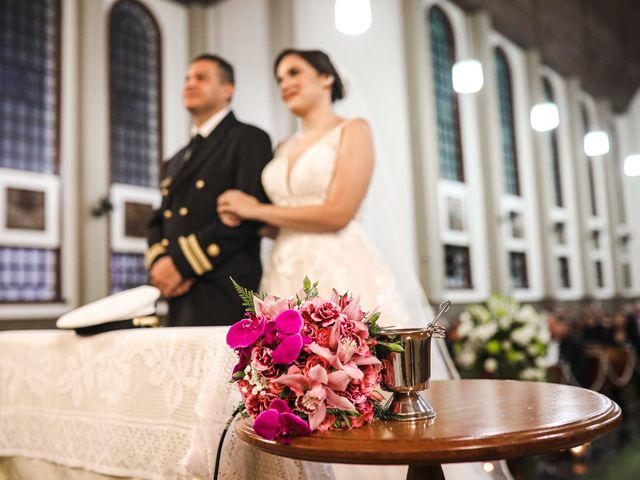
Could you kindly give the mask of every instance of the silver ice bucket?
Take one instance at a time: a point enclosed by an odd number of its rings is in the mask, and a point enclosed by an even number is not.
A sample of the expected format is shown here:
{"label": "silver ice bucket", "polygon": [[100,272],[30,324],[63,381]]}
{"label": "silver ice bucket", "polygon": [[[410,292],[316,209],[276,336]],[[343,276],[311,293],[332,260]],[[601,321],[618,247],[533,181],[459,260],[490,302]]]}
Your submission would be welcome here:
{"label": "silver ice bucket", "polygon": [[428,389],[430,385],[431,363],[431,340],[434,335],[434,328],[412,328],[410,329],[394,329],[384,330],[378,334],[378,340],[385,343],[391,343],[398,342],[403,348],[404,352],[397,352],[383,346],[378,347],[378,355],[382,363],[382,389],[394,393],[384,406],[394,419],[404,421],[430,419],[435,417],[436,413],[426,400],[418,392]]}

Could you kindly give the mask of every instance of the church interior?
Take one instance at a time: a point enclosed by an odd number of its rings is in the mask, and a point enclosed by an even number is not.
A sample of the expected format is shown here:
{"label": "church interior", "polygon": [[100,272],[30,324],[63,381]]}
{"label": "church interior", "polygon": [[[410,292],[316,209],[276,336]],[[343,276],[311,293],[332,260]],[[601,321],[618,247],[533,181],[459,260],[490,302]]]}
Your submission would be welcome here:
{"label": "church interior", "polygon": [[[38,333],[55,329],[59,316],[103,297],[149,283],[145,257],[148,218],[161,202],[160,185],[163,162],[189,142],[191,123],[180,98],[186,70],[192,58],[204,52],[219,54],[234,66],[236,81],[231,107],[238,119],[267,131],[274,146],[301,127],[282,104],[272,62],[285,47],[327,51],[359,104],[355,111],[368,120],[375,140],[375,183],[385,191],[386,207],[393,219],[398,251],[406,261],[433,307],[451,300],[447,321],[449,354],[462,371],[465,360],[455,346],[460,315],[498,295],[544,313],[557,356],[545,371],[547,381],[584,387],[608,396],[622,407],[623,419],[617,430],[591,444],[502,464],[486,462],[476,478],[551,479],[640,479],[640,293],[640,97],[640,4],[633,0],[165,0],[0,0],[0,480],[27,478],[210,478],[210,453],[189,449],[193,419],[199,419],[193,435],[206,436],[206,426],[224,422],[234,405],[220,401],[207,415],[199,411],[206,400],[195,386],[227,381],[222,374],[202,367],[208,362],[226,362],[198,327],[173,339],[169,328],[158,345],[145,345],[141,336],[128,340],[107,356],[108,336],[77,352],[68,339],[39,339]],[[145,449],[146,434],[171,439],[160,461],[148,447],[146,465],[124,457],[104,467],[99,454],[66,453],[65,442],[77,449],[93,434],[100,445],[113,445],[129,434],[127,449]],[[28,406],[13,409],[22,391],[37,411],[48,394],[60,408],[58,417],[27,416]],[[102,413],[74,426],[74,432],[59,434],[74,415],[66,403],[86,413],[99,404]],[[148,401],[154,413],[169,409],[172,421],[159,421],[154,434],[141,406]],[[184,476],[168,459],[189,457],[198,475]],[[364,211],[364,223],[374,240],[380,215]],[[381,469],[365,478],[405,478],[403,471]],[[45,421],[50,432],[35,444],[28,435]],[[102,437],[96,426],[117,416],[119,423]],[[296,478],[269,460],[273,478]],[[125,419],[135,417],[141,426],[139,435],[129,432]],[[338,101],[335,109],[348,117],[354,110]],[[340,18],[340,5],[351,8],[352,18]],[[125,357],[147,373],[134,374]],[[263,254],[267,256],[272,240],[263,240]],[[65,373],[51,381],[59,366]],[[211,336],[223,343],[223,332]],[[105,456],[117,449],[104,447]]]}

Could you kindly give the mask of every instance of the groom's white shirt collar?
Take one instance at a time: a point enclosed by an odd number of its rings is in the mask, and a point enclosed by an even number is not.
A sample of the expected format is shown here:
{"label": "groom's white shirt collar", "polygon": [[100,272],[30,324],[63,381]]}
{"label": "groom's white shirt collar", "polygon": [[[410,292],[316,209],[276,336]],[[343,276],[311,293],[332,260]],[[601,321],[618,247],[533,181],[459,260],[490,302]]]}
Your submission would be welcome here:
{"label": "groom's white shirt collar", "polygon": [[213,131],[227,114],[231,111],[230,107],[226,107],[219,111],[214,114],[205,121],[200,127],[192,126],[191,131],[191,135],[192,137],[198,134],[205,138]]}

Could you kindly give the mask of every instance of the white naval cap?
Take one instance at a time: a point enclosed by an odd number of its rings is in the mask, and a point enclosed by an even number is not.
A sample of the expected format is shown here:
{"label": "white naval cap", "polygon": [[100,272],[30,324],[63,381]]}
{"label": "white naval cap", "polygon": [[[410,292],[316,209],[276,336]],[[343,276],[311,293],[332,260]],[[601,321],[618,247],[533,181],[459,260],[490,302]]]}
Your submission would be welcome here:
{"label": "white naval cap", "polygon": [[129,328],[141,326],[156,326],[158,322],[157,317],[154,316],[156,311],[156,302],[160,296],[160,290],[154,286],[145,285],[116,293],[90,303],[66,313],[57,319],[56,326],[61,329],[72,329],[81,335],[90,335],[118,329]]}

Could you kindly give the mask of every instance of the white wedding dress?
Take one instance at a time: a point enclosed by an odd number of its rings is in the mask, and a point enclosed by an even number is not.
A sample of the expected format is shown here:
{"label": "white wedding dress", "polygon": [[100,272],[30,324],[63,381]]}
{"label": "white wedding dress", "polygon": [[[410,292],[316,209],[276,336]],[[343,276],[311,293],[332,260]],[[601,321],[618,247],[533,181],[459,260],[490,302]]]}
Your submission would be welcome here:
{"label": "white wedding dress", "polygon": [[[403,304],[393,273],[369,238],[357,216],[343,229],[334,233],[312,233],[282,228],[277,235],[263,274],[260,291],[281,297],[292,296],[301,289],[304,277],[317,282],[320,295],[327,299],[333,288],[340,293],[348,292],[360,297],[363,310],[380,309],[380,325],[401,327],[425,325],[432,315],[428,304],[420,319],[413,318]],[[287,207],[321,205],[325,203],[334,173],[342,131],[349,121],[343,121],[304,151],[290,169],[287,151],[290,140],[284,142],[277,150],[273,159],[264,169],[262,175],[263,187],[273,204]],[[407,467],[348,465],[334,465],[335,477],[341,480],[390,480],[406,478]],[[489,479],[478,464],[444,465],[446,479]],[[443,340],[437,340],[439,348],[432,348],[431,379],[453,378],[443,356]]]}
{"label": "white wedding dress", "polygon": [[[363,310],[369,311],[377,307],[381,310],[380,324],[386,326],[407,324],[407,312],[402,306],[397,295],[393,275],[368,237],[360,221],[356,218],[340,231],[333,233],[311,233],[283,228],[279,231],[263,275],[260,291],[279,296],[291,296],[300,290],[305,276],[317,282],[321,296],[328,298],[334,288],[340,293],[348,291],[355,296],[360,296]],[[345,121],[334,128],[305,150],[297,160],[289,172],[288,147],[290,140],[284,143],[276,152],[275,158],[264,168],[262,175],[263,186],[273,204],[286,207],[321,205],[325,203],[334,172],[338,148]]]}

